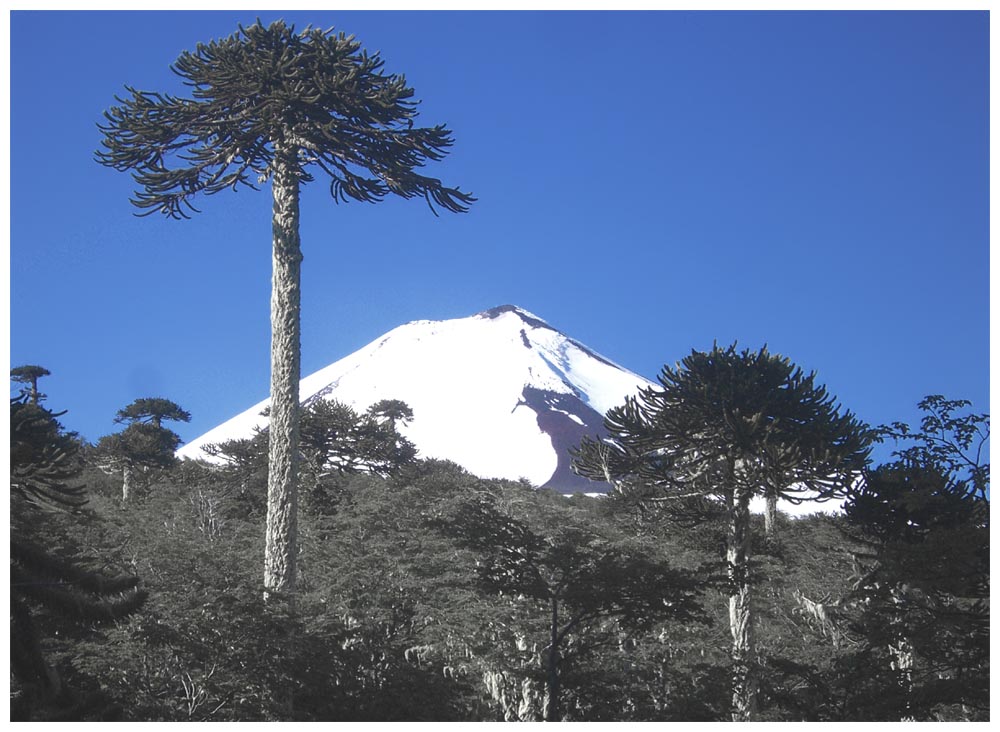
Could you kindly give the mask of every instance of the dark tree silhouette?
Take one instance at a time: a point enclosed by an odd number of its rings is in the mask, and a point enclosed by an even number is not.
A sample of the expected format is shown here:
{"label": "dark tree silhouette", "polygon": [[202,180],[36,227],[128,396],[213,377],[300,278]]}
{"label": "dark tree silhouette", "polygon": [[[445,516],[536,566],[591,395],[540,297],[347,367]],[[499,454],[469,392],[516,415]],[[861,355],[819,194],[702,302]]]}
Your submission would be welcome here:
{"label": "dark tree silhouette", "polygon": [[401,468],[415,459],[417,448],[397,431],[393,415],[398,414],[400,419],[413,412],[403,402],[397,402],[382,411],[380,402],[361,415],[348,405],[332,400],[317,400],[306,407],[302,413],[301,446],[303,455],[318,477],[334,473],[342,475],[365,472],[385,477],[398,473]]}
{"label": "dark tree silhouette", "polygon": [[36,365],[24,365],[10,369],[11,380],[26,385],[22,390],[29,398],[32,404],[36,404],[46,396],[40,393],[37,386],[38,379],[45,376],[51,375],[51,372],[43,367]]}
{"label": "dark tree silhouette", "polygon": [[109,579],[53,554],[42,545],[50,538],[45,531],[47,510],[74,511],[86,503],[83,487],[68,484],[81,474],[80,443],[62,429],[53,413],[31,402],[26,394],[11,404],[11,530],[10,559],[11,673],[20,686],[16,699],[12,699],[12,719],[78,719],[88,715],[104,716],[110,713],[105,699],[100,694],[79,698],[65,688],[58,672],[46,662],[41,645],[39,628],[35,618],[39,610],[83,624],[118,620],[140,608],[147,595],[137,588],[138,579],[127,575]]}
{"label": "dark tree silhouette", "polygon": [[11,400],[11,494],[30,504],[48,506],[56,505],[66,508],[78,507],[87,502],[82,487],[67,485],[81,473],[80,443],[74,435],[65,433],[57,419],[64,412],[56,414],[30,401],[30,397],[26,394]]}
{"label": "dark tree silhouette", "polygon": [[190,422],[190,414],[175,403],[167,399],[157,397],[153,398],[138,398],[117,413],[114,421],[119,424],[148,423],[160,429],[164,420]]}
{"label": "dark tree silhouette", "polygon": [[409,405],[402,401],[397,399],[383,399],[370,406],[367,411],[367,414],[380,421],[401,422],[405,424],[412,422],[414,415],[412,410]]}
{"label": "dark tree silhouette", "polygon": [[369,54],[353,37],[308,27],[299,34],[280,20],[266,27],[259,22],[222,40],[197,45],[195,52],[183,52],[171,68],[192,88],[192,99],[126,87],[130,95],[105,113],[103,149],[97,153],[98,161],[119,171],[131,171],[140,189],[131,201],[145,213],[159,212],[178,219],[196,210],[189,200],[198,193],[211,194],[271,180],[273,198],[272,359],[268,512],[265,557],[265,589],[271,593],[294,593],[295,581],[300,354],[300,285],[299,186],[314,179],[308,168],[313,165],[329,177],[333,199],[377,202],[391,193],[406,198],[423,197],[431,207],[464,213],[475,198],[416,171],[427,162],[441,160],[454,141],[445,126],[416,127],[417,103],[403,76],[385,74],[379,53]]}
{"label": "dark tree silhouette", "polygon": [[489,594],[537,601],[540,612],[547,614],[549,643],[544,652],[545,694],[543,716],[546,722],[562,720],[561,695],[564,648],[572,637],[582,638],[604,620],[615,619],[622,628],[631,632],[646,631],[659,621],[669,619],[694,622],[707,622],[698,601],[698,589],[704,580],[694,572],[675,568],[631,548],[616,543],[582,526],[562,525],[541,533],[502,509],[495,499],[482,498],[461,505],[454,515],[431,520],[431,525],[475,553],[480,588]]}
{"label": "dark tree silhouette", "polygon": [[989,436],[989,414],[963,413],[971,403],[932,395],[918,403],[924,413],[919,430],[900,422],[878,428],[880,439],[896,441],[895,460],[868,472],[863,482],[854,487],[845,507],[850,536],[864,547],[856,556],[857,572],[852,595],[841,602],[850,609],[850,630],[859,637],[862,650],[876,660],[877,675],[888,680],[878,686],[868,718],[894,720],[983,719],[989,710],[989,464],[984,453]]}
{"label": "dark tree silhouette", "polygon": [[124,505],[131,500],[135,486],[136,471],[147,471],[154,468],[165,468],[173,465],[176,460],[175,453],[181,443],[180,437],[171,430],[162,426],[163,420],[190,421],[190,414],[170,400],[159,398],[140,398],[118,411],[114,420],[118,424],[127,424],[126,429],[121,432],[105,436],[99,440],[95,450],[98,461],[122,473],[122,501]]}
{"label": "dark tree silhouette", "polygon": [[750,499],[755,496],[778,496],[794,502],[842,497],[868,461],[868,431],[848,412],[841,415],[833,397],[786,358],[768,353],[766,349],[738,352],[735,345],[690,354],[675,369],[665,365],[659,379],[662,388],[648,388],[607,413],[605,424],[610,436],[604,440],[585,439],[575,456],[575,471],[592,479],[656,489],[658,495],[650,499],[669,509],[692,516],[718,517],[720,509],[728,524],[726,546],[730,589],[730,620],[734,671],[733,718],[737,721],[751,720],[756,715],[757,662],[752,601]]}
{"label": "dark tree silhouette", "polygon": [[893,440],[900,448],[892,453],[898,462],[912,467],[929,468],[946,476],[952,492],[967,493],[976,498],[989,499],[989,482],[988,443],[990,435],[990,419],[988,414],[961,413],[972,405],[968,400],[950,400],[941,395],[930,395],[919,401],[918,408],[924,412],[919,429],[915,430],[905,423],[897,422],[880,427],[877,432],[880,441]]}

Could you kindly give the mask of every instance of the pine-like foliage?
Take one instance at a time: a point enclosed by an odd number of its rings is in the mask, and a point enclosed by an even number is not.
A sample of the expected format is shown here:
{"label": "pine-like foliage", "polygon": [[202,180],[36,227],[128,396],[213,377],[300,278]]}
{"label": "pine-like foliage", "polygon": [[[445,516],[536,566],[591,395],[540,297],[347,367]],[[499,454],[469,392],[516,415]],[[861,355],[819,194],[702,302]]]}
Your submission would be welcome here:
{"label": "pine-like foliage", "polygon": [[123,431],[102,437],[99,441],[93,454],[106,470],[121,471],[123,476],[122,500],[126,502],[131,500],[135,479],[144,484],[144,479],[152,470],[170,467],[176,462],[175,453],[181,443],[180,436],[162,425],[163,420],[180,421],[190,421],[190,414],[170,400],[158,397],[137,399],[117,412],[114,422],[128,425]]}
{"label": "pine-like foliage", "polygon": [[[453,513],[432,518],[428,524],[474,554],[479,588],[485,595],[509,599],[515,609],[545,625],[548,644],[541,651],[536,675],[544,678],[544,709],[518,711],[517,719],[540,717],[550,722],[563,720],[564,697],[563,681],[568,668],[586,663],[576,656],[589,652],[617,632],[619,639],[648,632],[654,625],[669,620],[693,623],[708,622],[699,601],[699,587],[704,577],[647,555],[641,546],[631,546],[619,537],[603,535],[592,527],[574,522],[580,519],[558,503],[548,508],[540,499],[533,507],[532,522],[515,514],[512,503],[518,495],[481,491],[478,496],[460,505]],[[550,525],[537,527],[540,518]]]}
{"label": "pine-like foliage", "polygon": [[[348,405],[334,400],[316,399],[303,408],[301,419],[300,462],[306,501],[317,511],[324,504],[329,510],[335,505],[340,485],[348,475],[369,474],[384,477],[397,476],[416,461],[416,447],[398,431],[397,421],[404,423],[412,419],[412,409],[400,400],[382,400],[361,414]],[[265,490],[268,468],[267,427],[248,438],[231,440],[202,447],[206,454],[223,462],[225,467],[216,473],[227,493],[247,501],[247,510],[255,511]]]}
{"label": "pine-like foliage", "polygon": [[850,535],[865,548],[857,556],[858,570],[852,593],[844,602],[851,609],[849,629],[871,661],[872,695],[864,701],[867,718],[895,720],[984,719],[989,713],[989,623],[990,607],[989,544],[989,465],[983,454],[989,435],[988,414],[962,414],[970,402],[932,395],[919,402],[924,414],[919,430],[898,422],[879,429],[881,437],[897,440],[896,460],[867,473],[864,481],[853,490],[846,507]]}
{"label": "pine-like foliage", "polygon": [[11,494],[31,504],[69,508],[81,506],[86,502],[82,487],[67,485],[81,472],[80,444],[74,437],[63,432],[57,419],[58,415],[30,401],[28,394],[11,400],[10,412],[11,424]]}
{"label": "pine-like foliage", "polygon": [[737,352],[735,344],[724,349],[717,346],[710,352],[693,352],[675,367],[665,366],[658,378],[662,388],[650,387],[608,412],[605,423],[611,438],[600,441],[585,439],[576,457],[575,471],[589,478],[660,489],[662,497],[677,500],[705,497],[719,502],[736,487],[757,495],[771,490],[792,503],[841,497],[863,468],[867,458],[867,431],[850,412],[840,413],[833,397],[815,381],[815,373],[805,374],[789,360],[765,350]]}
{"label": "pine-like foliage", "polygon": [[159,397],[139,398],[117,412],[114,422],[127,424],[140,423],[148,423],[158,428],[162,426],[163,420],[189,422],[191,417],[189,412],[170,400]]}
{"label": "pine-like foliage", "polygon": [[18,367],[12,368],[10,374],[11,380],[25,385],[22,389],[21,395],[28,396],[31,402],[36,404],[46,397],[39,392],[37,386],[38,379],[52,374],[46,368],[36,365],[23,365]]}
{"label": "pine-like foliage", "polygon": [[34,543],[11,540],[11,581],[18,594],[51,610],[82,622],[107,622],[122,618],[138,609],[145,598],[145,593],[137,590],[138,578],[130,576],[106,578],[96,573],[78,568],[71,563],[48,554]]}
{"label": "pine-like foliage", "polygon": [[918,402],[918,408],[924,412],[919,431],[899,421],[883,426],[877,432],[881,440],[894,440],[899,447],[893,454],[901,464],[936,471],[947,477],[950,491],[989,500],[989,480],[988,443],[990,435],[990,418],[988,414],[964,413],[972,404],[967,400],[950,400],[941,395],[930,395]]}
{"label": "pine-like foliage", "polygon": [[305,462],[311,466],[319,477],[335,474],[371,473],[385,477],[399,472],[402,467],[415,459],[416,447],[398,432],[394,418],[405,419],[408,413],[412,419],[412,410],[402,402],[394,401],[388,410],[380,410],[381,401],[361,415],[348,405],[332,400],[313,401],[303,412],[301,426],[301,448]]}
{"label": "pine-like foliage", "polygon": [[647,388],[606,414],[607,440],[585,440],[577,452],[573,468],[586,477],[611,482],[624,492],[638,491],[646,500],[660,503],[665,510],[694,521],[724,516],[726,523],[726,560],[728,564],[730,628],[733,639],[733,721],[751,721],[757,716],[759,671],[755,637],[750,500],[759,495],[775,503],[779,496],[795,503],[844,496],[868,462],[868,431],[848,412],[841,415],[833,397],[791,362],[766,350],[737,352],[735,344],[724,349],[715,346],[711,352],[693,352],[675,368],[665,366],[659,377],[661,388]]}
{"label": "pine-like foliage", "polygon": [[70,719],[89,713],[101,713],[95,697],[77,699],[63,687],[58,674],[45,661],[35,615],[38,610],[79,623],[107,622],[122,618],[136,611],[145,600],[147,594],[137,589],[138,578],[123,576],[109,579],[55,555],[40,545],[45,541],[46,509],[79,509],[86,501],[82,486],[69,486],[68,482],[78,477],[82,470],[79,454],[80,446],[73,436],[64,433],[54,414],[32,402],[25,396],[11,403],[11,549],[10,553],[11,627],[11,672],[21,687],[12,712],[14,718],[51,717]]}
{"label": "pine-like foliage", "polygon": [[152,424],[134,423],[121,432],[103,437],[99,440],[95,452],[103,462],[109,463],[117,469],[126,463],[136,468],[168,467],[176,461],[174,454],[180,445],[180,438],[169,429],[156,427]]}
{"label": "pine-like foliage", "polygon": [[[258,22],[224,39],[197,45],[195,52],[183,52],[171,68],[192,90],[191,99],[126,87],[130,95],[105,113],[103,151],[97,152],[98,161],[119,171],[131,171],[141,189],[132,202],[147,214],[159,211],[176,219],[196,210],[189,201],[192,195],[255,186],[270,176],[275,144],[297,149],[300,165],[314,164],[331,178],[331,195],[337,200],[379,201],[391,193],[407,198],[418,196],[451,212],[466,211],[474,197],[415,171],[429,161],[441,160],[454,141],[445,126],[414,127],[417,102],[403,75],[385,74],[379,53],[369,54],[353,36],[306,27],[300,34],[280,20],[266,27]],[[312,180],[304,170],[299,180]]]}

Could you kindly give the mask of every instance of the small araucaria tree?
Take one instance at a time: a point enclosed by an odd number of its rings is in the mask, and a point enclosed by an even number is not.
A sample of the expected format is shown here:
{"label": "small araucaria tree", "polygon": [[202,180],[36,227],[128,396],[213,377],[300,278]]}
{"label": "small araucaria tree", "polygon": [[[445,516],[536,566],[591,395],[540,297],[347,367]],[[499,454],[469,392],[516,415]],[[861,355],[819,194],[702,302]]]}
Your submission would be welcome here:
{"label": "small araucaria tree", "polygon": [[117,412],[114,422],[120,424],[147,423],[158,429],[162,428],[163,420],[189,422],[191,417],[189,413],[170,400],[158,397],[152,398],[139,398]]}
{"label": "small araucaria tree", "polygon": [[43,367],[36,365],[24,365],[11,369],[10,375],[11,380],[26,385],[22,387],[22,393],[29,398],[31,403],[36,405],[46,396],[38,391],[37,383],[39,378],[51,375],[51,372]]}
{"label": "small araucaria tree", "polygon": [[868,451],[868,430],[848,412],[840,414],[834,399],[790,361],[765,350],[736,352],[736,346],[692,353],[673,369],[666,365],[658,379],[662,388],[648,388],[607,413],[605,424],[610,436],[601,441],[586,439],[576,453],[575,470],[588,478],[638,486],[668,511],[674,510],[688,518],[702,511],[707,516],[723,515],[727,523],[727,556],[733,668],[733,719],[739,721],[752,720],[756,712],[757,668],[752,601],[750,499],[774,495],[795,502],[841,498],[866,465]]}
{"label": "small araucaria tree", "polygon": [[128,88],[129,96],[105,113],[103,150],[97,153],[98,161],[119,171],[131,171],[141,189],[132,202],[146,214],[158,212],[178,219],[195,210],[189,199],[199,193],[211,194],[271,180],[273,198],[272,363],[268,504],[265,558],[265,589],[272,593],[292,594],[295,584],[300,346],[300,286],[299,185],[314,180],[308,168],[317,168],[331,179],[330,190],[334,200],[377,202],[391,193],[405,198],[424,197],[433,211],[435,205],[453,212],[466,212],[474,197],[415,171],[427,161],[441,160],[453,142],[445,126],[414,127],[417,103],[403,76],[383,74],[379,53],[369,55],[353,37],[308,27],[299,34],[280,20],[266,27],[259,22],[228,37],[181,54],[171,68],[192,88],[192,99]]}
{"label": "small araucaria tree", "polygon": [[176,461],[175,453],[181,442],[180,436],[162,425],[163,420],[190,422],[190,414],[172,401],[159,397],[137,399],[117,412],[114,422],[128,425],[123,431],[101,438],[96,447],[98,460],[122,474],[122,503],[127,504],[133,496],[136,472],[168,467]]}

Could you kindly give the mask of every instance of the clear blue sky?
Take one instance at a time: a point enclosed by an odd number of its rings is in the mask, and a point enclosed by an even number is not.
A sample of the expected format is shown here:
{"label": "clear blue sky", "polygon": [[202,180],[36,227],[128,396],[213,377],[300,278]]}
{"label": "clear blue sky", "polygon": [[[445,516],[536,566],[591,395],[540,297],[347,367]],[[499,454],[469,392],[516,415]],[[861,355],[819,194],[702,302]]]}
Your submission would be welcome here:
{"label": "clear blue sky", "polygon": [[[614,360],[652,380],[663,365],[718,343],[770,348],[817,374],[842,403],[868,422],[917,421],[916,402],[930,392],[972,400],[978,411],[989,410],[989,24],[986,12],[819,13],[557,12],[311,12],[280,14],[295,26],[337,26],[383,54],[387,71],[404,73],[422,100],[420,124],[447,123],[457,140],[450,157],[428,171],[480,197],[471,214],[434,217],[421,200],[335,205],[319,181],[303,197],[303,375],[327,365],[408,320],[462,317],[505,302],[520,305]],[[100,117],[126,83],[145,90],[184,92],[167,67],[182,52],[274,12],[19,12],[11,15],[11,365],[40,364],[52,370],[42,387],[67,426],[93,441],[114,430],[114,412],[138,396],[165,396],[188,408],[194,419],[177,430],[187,441],[267,396],[269,366],[270,194],[248,190],[201,199],[202,214],[189,221],[133,217],[131,178],[94,163]]]}

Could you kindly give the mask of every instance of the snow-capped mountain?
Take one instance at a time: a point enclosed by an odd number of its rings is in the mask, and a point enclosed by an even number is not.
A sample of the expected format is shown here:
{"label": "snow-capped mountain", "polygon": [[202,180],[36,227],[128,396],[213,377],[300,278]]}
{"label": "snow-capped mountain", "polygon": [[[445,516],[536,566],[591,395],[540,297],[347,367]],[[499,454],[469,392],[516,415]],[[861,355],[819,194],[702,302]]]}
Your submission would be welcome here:
{"label": "snow-capped mountain", "polygon": [[[532,484],[565,492],[600,490],[600,485],[574,475],[570,469],[569,448],[576,446],[584,435],[603,434],[603,414],[651,382],[610,361],[521,308],[506,304],[466,318],[442,321],[416,321],[398,327],[354,353],[302,379],[300,397],[305,405],[317,399],[335,399],[362,411],[381,399],[400,399],[413,408],[414,420],[400,430],[417,446],[420,457],[449,459],[478,476],[529,480]],[[183,457],[206,458],[201,446],[251,435],[255,427],[266,427],[265,400],[192,441],[178,452]]]}

